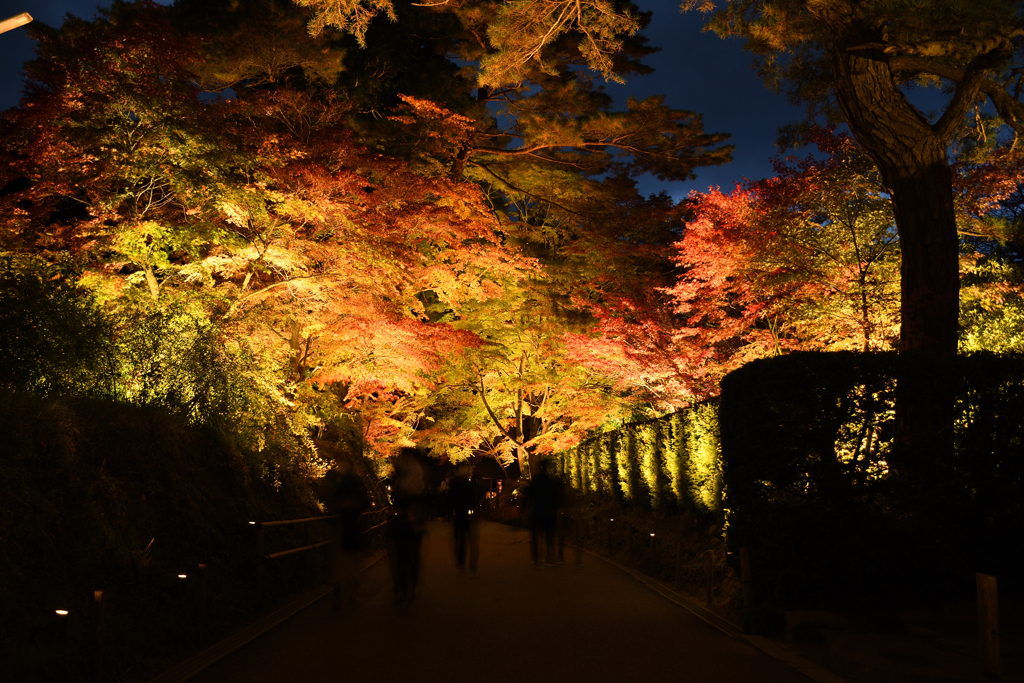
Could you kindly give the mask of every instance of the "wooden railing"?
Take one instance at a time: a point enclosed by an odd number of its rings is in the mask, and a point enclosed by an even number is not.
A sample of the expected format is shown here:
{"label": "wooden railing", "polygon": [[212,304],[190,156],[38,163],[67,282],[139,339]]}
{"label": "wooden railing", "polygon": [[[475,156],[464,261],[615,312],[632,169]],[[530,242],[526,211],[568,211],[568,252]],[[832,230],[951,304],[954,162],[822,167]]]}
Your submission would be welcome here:
{"label": "wooden railing", "polygon": [[[339,515],[325,515],[300,519],[259,522],[255,521],[248,523],[256,528],[256,552],[257,574],[256,579],[258,600],[262,598],[265,565],[269,562],[284,557],[305,552],[326,546],[339,540],[337,536],[308,545],[289,549],[269,554],[265,554],[265,529],[273,527],[278,527],[328,521],[339,518]],[[362,513],[360,517],[369,520],[370,527],[362,530],[363,534],[369,533],[383,527],[391,516],[391,507],[384,507]]]}

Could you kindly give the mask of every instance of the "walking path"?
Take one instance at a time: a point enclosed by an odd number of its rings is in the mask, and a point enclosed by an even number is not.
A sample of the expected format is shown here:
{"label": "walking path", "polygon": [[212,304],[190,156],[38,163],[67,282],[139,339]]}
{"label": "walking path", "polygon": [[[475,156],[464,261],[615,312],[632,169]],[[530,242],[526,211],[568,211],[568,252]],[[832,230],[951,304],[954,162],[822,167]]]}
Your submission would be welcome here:
{"label": "walking path", "polygon": [[420,683],[585,681],[589,683],[636,681],[806,683],[810,680],[786,664],[768,656],[744,640],[727,635],[604,561],[585,554],[577,565],[575,551],[567,547],[564,564],[536,567],[529,562],[529,538],[523,530],[487,523],[481,529],[480,569],[476,575],[456,574],[449,527],[434,522],[424,543],[422,584],[418,598],[409,606],[393,607],[387,561],[380,561],[364,573],[358,603],[336,613],[327,597],[190,679],[201,683],[376,680]]}

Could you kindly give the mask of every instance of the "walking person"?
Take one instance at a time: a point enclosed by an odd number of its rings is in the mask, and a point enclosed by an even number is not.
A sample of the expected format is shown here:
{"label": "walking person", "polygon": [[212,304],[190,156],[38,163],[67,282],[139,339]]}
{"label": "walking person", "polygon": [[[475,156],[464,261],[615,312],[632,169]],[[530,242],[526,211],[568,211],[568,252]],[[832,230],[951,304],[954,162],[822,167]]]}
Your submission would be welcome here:
{"label": "walking person", "polygon": [[355,571],[362,548],[362,535],[360,525],[361,514],[368,507],[369,499],[364,485],[348,459],[339,460],[335,469],[327,474],[328,488],[327,512],[336,516],[334,523],[338,539],[331,546],[331,565],[333,608],[339,610],[343,603],[354,604],[358,593],[359,583],[355,576]]}
{"label": "walking person", "polygon": [[539,470],[524,490],[524,505],[531,538],[531,558],[535,566],[542,566],[539,552],[540,538],[544,537],[545,551],[544,557],[547,564],[555,564],[555,534],[558,518],[558,513],[562,500],[562,483],[552,475],[554,463],[546,457],[540,464]]}
{"label": "walking person", "polygon": [[422,466],[417,460],[417,451],[412,448],[402,448],[394,461],[394,475],[391,490],[394,512],[389,528],[388,552],[392,573],[395,605],[410,604],[417,592],[419,582],[422,538],[425,532],[426,510],[426,485]]}
{"label": "walking person", "polygon": [[448,489],[448,498],[450,505],[456,565],[458,573],[462,574],[466,571],[468,555],[468,566],[470,574],[477,573],[479,552],[479,520],[481,493],[478,484],[472,480],[472,469],[469,463],[462,463],[457,467]]}

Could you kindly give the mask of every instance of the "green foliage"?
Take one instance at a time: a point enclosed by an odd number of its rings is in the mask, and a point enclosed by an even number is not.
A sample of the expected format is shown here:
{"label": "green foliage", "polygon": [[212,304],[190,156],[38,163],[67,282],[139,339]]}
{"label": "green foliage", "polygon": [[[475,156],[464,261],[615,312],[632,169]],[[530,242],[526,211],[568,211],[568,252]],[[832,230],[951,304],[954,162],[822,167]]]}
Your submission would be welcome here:
{"label": "green foliage", "polygon": [[624,425],[616,430],[592,436],[574,447],[557,454],[571,486],[583,492],[595,494],[600,498],[615,498],[656,510],[669,506],[713,515],[721,512],[723,486],[718,441],[717,406],[713,403],[704,403],[657,419]]}
{"label": "green foliage", "polygon": [[558,458],[563,475],[571,487],[577,490],[583,490],[582,481],[582,454],[579,448],[572,449],[563,457]]}
{"label": "green foliage", "polygon": [[[710,513],[722,511],[723,482],[721,460],[718,414],[718,406],[713,403],[706,403],[694,407],[685,412],[686,478],[689,489],[688,496],[699,510]],[[676,493],[680,503],[684,500],[681,491]]]}
{"label": "green foliage", "polygon": [[659,441],[658,436],[658,426],[654,423],[646,423],[637,429],[634,438],[637,465],[649,505],[656,510],[662,506],[662,500],[659,479],[660,464],[658,454]]}
{"label": "green foliage", "polygon": [[635,442],[635,436],[632,431],[626,430],[617,431],[616,462],[620,494],[625,501],[636,502],[639,492],[636,477],[637,468]]}
{"label": "green foliage", "polygon": [[321,422],[305,407],[313,401],[297,404],[281,392],[274,367],[248,344],[198,311],[180,304],[163,308],[126,308],[117,314],[114,340],[118,361],[112,397],[121,401],[160,409],[167,413],[179,415],[191,424],[211,429],[240,452],[248,453],[269,477],[282,467],[319,475],[323,466],[308,434]]}
{"label": "green foliage", "polygon": [[1024,351],[1024,297],[1021,293],[1022,275],[1019,263],[1014,263],[1011,259],[987,256],[970,266],[961,281],[960,312],[961,329],[960,344],[961,352],[989,351],[995,353],[1019,353]]}
{"label": "green foliage", "polygon": [[8,255],[0,263],[0,386],[43,396],[88,396],[153,408],[181,417],[190,424],[215,430],[240,452],[250,453],[268,474],[280,467],[307,469],[313,474],[321,468],[307,434],[317,420],[279,394],[273,372],[243,341],[226,342],[226,332],[200,311],[181,304],[160,308],[128,304],[120,309],[100,309],[91,293],[76,284],[79,275],[68,266],[51,266],[39,260]]}
{"label": "green foliage", "polygon": [[597,477],[599,484],[595,491],[603,497],[612,497],[616,495],[615,486],[615,465],[614,448],[615,438],[613,433],[603,433],[593,445],[596,452]]}
{"label": "green foliage", "polygon": [[197,311],[189,311],[183,304],[163,308],[148,308],[128,306],[117,313],[115,344],[119,352],[119,370],[115,386],[115,398],[129,403],[160,408],[170,413],[181,413],[187,420],[200,423],[223,411],[228,400],[229,386],[236,375],[230,358],[215,326]]}
{"label": "green foliage", "polygon": [[683,501],[688,493],[686,482],[686,448],[688,440],[687,415],[686,411],[678,411],[669,415],[665,421],[666,438],[664,444],[665,473],[672,496],[677,501]]}
{"label": "green foliage", "polygon": [[95,396],[108,394],[112,385],[116,351],[110,341],[112,328],[111,322],[96,305],[90,293],[77,285],[77,272],[69,265],[52,266],[40,260],[0,253],[0,387],[47,395],[57,394]]}

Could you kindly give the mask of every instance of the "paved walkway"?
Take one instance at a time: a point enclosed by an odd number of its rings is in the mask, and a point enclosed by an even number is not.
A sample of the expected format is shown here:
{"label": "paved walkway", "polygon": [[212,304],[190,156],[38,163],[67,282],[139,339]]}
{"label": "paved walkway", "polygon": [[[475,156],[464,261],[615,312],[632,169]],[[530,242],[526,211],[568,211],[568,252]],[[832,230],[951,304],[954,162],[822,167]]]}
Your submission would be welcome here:
{"label": "paved walkway", "polygon": [[536,568],[529,561],[528,535],[522,530],[486,523],[482,529],[479,574],[457,575],[452,556],[450,531],[444,524],[434,523],[425,542],[421,594],[411,606],[393,607],[387,561],[380,561],[364,574],[358,603],[339,613],[331,610],[329,598],[321,600],[193,678],[197,682],[366,681],[422,683],[496,683],[684,681],[688,683],[723,682],[808,683],[808,678],[743,641],[727,636],[605,562],[585,554],[577,565],[573,549],[566,548],[565,564]]}

